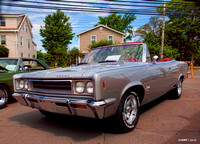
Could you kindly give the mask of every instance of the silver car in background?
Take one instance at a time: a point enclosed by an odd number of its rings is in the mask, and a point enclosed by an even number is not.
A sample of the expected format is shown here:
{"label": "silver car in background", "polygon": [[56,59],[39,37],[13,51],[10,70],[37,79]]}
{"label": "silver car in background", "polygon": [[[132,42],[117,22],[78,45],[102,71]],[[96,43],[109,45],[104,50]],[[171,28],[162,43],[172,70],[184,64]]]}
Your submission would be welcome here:
{"label": "silver car in background", "polygon": [[152,62],[146,44],[142,43],[130,43],[126,44],[107,46],[92,50],[82,61],[79,66],[73,67],[63,68],[23,74],[18,74],[14,76],[14,88],[15,92],[13,95],[20,104],[34,108],[39,109],[41,113],[47,116],[57,113],[71,115],[82,116],[101,119],[112,116],[120,131],[124,132],[128,132],[134,129],[138,121],[140,113],[140,106],[145,104],[171,91],[174,98],[179,98],[182,93],[182,83],[187,76],[187,64],[179,61],[173,60],[165,62],[156,62],[158,57],[155,56]]}

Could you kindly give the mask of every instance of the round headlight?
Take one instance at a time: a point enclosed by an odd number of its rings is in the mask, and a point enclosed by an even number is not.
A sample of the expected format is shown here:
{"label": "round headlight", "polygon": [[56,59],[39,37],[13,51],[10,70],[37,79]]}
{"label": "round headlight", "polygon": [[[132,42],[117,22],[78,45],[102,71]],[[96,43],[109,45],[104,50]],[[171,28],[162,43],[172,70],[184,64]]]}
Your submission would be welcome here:
{"label": "round headlight", "polygon": [[22,89],[24,88],[24,80],[20,80],[19,84],[19,88]]}
{"label": "round headlight", "polygon": [[83,93],[85,89],[85,84],[82,82],[77,82],[76,85],[75,90],[76,88],[76,92],[81,93]]}
{"label": "round headlight", "polygon": [[28,90],[28,81],[26,81],[28,80],[24,81],[24,89]]}
{"label": "round headlight", "polygon": [[88,82],[86,85],[86,89],[89,94],[92,94],[93,92],[93,88],[94,90],[93,85],[93,83],[92,82]]}

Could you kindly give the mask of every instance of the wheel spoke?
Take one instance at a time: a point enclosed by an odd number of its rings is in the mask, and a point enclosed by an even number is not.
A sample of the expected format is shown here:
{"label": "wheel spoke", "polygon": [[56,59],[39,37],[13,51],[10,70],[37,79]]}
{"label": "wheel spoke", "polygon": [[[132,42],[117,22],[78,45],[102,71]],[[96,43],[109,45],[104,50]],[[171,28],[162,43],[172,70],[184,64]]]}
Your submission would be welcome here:
{"label": "wheel spoke", "polygon": [[131,103],[131,99],[129,99],[131,98],[127,99],[126,105],[129,106]]}
{"label": "wheel spoke", "polygon": [[132,125],[132,124],[136,117],[137,111],[137,99],[132,95],[130,95],[130,97],[129,95],[125,101],[124,106],[123,118],[126,122],[127,124]]}

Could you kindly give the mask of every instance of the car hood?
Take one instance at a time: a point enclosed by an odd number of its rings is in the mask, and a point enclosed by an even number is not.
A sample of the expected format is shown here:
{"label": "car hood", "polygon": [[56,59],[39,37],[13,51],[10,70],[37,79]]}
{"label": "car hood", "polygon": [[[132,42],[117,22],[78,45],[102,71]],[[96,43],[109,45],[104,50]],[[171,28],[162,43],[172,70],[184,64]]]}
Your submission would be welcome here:
{"label": "car hood", "polygon": [[95,74],[107,71],[114,72],[115,70],[125,69],[133,66],[137,68],[145,65],[145,63],[139,62],[130,63],[130,62],[125,63],[121,62],[115,62],[113,63],[94,64],[91,64],[83,65],[72,67],[63,68],[47,70],[35,72],[29,73],[19,74],[15,75],[15,78],[22,78],[20,77],[27,78],[36,78],[38,79],[43,78],[48,79],[67,78],[93,78]]}

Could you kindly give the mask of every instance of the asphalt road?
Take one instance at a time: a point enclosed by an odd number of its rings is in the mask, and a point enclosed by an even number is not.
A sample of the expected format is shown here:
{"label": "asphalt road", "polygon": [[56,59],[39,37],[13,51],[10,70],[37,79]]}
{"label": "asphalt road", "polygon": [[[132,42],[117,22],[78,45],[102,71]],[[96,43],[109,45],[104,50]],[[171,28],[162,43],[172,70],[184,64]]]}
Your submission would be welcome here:
{"label": "asphalt road", "polygon": [[68,117],[58,117],[53,119],[47,118],[41,114],[40,114],[38,110],[22,106],[16,102],[11,103],[4,109],[0,110],[0,144],[72,144],[76,143],[91,144],[167,144],[165,143],[174,144],[178,143],[182,144],[189,143],[200,144],[200,71],[194,75],[194,79],[188,78],[183,85],[183,93],[181,98],[177,100],[168,99],[168,94],[151,103],[141,108],[143,109],[137,126],[134,131],[124,134],[120,134],[116,133],[114,128],[110,119],[103,120],[66,116]]}

